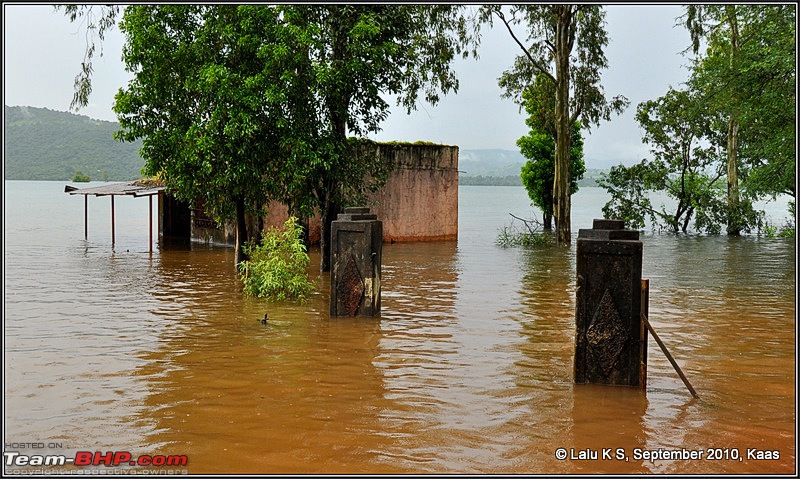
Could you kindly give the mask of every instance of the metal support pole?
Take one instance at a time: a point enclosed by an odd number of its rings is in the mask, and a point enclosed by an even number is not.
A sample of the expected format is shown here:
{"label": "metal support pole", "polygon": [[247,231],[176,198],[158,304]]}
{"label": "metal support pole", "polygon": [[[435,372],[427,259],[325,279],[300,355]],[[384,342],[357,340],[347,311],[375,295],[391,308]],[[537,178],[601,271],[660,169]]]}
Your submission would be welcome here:
{"label": "metal support pole", "polygon": [[84,195],[85,203],[84,201],[85,210],[84,214],[85,226],[85,239],[88,239],[88,195]]}
{"label": "metal support pole", "polygon": [[115,243],[115,218],[114,199],[114,195],[111,195],[111,218],[112,240],[112,245],[116,244]]}
{"label": "metal support pole", "polygon": [[149,195],[149,252],[152,253],[153,251],[153,209],[152,211],[153,205],[153,195]]}

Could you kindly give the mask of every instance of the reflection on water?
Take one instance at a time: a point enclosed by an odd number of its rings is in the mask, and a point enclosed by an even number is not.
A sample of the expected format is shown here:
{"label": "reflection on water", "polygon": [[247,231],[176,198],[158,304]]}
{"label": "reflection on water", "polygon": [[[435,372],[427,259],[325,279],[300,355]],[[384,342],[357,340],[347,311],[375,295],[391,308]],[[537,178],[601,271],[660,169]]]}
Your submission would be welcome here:
{"label": "reflection on water", "polygon": [[[575,248],[501,249],[493,241],[508,212],[525,217],[528,201],[522,188],[460,188],[459,242],[384,245],[382,318],[328,318],[329,275],[317,273],[318,251],[313,250],[310,272],[319,290],[306,304],[276,304],[243,296],[232,265],[233,251],[224,248],[158,249],[147,252],[146,200],[118,201],[118,208],[130,208],[129,219],[118,215],[117,242],[112,250],[106,225],[90,224],[90,238],[83,239],[82,201],[65,201],[59,182],[6,182],[4,354],[5,443],[39,442],[63,445],[51,454],[119,450],[139,454],[187,454],[191,473],[675,473],[793,473],[796,466],[795,248],[792,241],[751,238],[702,238],[644,235],[643,276],[651,279],[650,318],[701,397],[693,401],[654,342],[650,341],[647,390],[573,384]],[[738,448],[745,461],[647,461],[633,458],[634,449]],[[579,227],[589,227],[598,201],[578,195],[574,201]],[[599,452],[598,460],[557,460],[558,448]],[[779,460],[755,461],[746,459],[747,447],[780,451]],[[100,203],[89,214],[98,221],[106,212]],[[264,326],[259,320],[267,310],[271,320]],[[604,447],[615,458],[603,460]]]}

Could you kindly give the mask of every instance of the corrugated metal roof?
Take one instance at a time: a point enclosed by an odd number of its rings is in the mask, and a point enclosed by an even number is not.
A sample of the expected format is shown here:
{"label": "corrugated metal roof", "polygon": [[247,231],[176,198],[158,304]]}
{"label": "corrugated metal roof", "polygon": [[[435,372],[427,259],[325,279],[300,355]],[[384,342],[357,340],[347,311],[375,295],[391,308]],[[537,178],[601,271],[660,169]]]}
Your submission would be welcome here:
{"label": "corrugated metal roof", "polygon": [[154,195],[166,187],[150,183],[144,183],[137,181],[125,183],[117,183],[81,189],[69,190],[72,187],[66,186],[65,191],[72,195],[91,195],[98,196],[119,195],[142,196]]}

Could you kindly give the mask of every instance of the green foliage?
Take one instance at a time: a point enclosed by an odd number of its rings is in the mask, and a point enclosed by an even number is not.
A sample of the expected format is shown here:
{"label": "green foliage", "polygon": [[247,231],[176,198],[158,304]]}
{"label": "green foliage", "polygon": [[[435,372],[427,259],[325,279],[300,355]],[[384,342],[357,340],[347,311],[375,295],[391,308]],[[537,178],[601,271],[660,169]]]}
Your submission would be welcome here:
{"label": "green foliage", "polygon": [[275,49],[283,40],[275,28],[278,23],[276,10],[269,8],[256,8],[232,5],[133,5],[126,8],[119,26],[127,38],[122,58],[135,76],[116,96],[114,108],[121,122],[117,138],[127,141],[142,139],[146,175],[163,174],[167,189],[178,198],[188,202],[201,198],[209,213],[216,220],[234,219],[238,207],[258,215],[262,203],[277,195],[282,172],[287,170],[280,151],[282,134],[292,127],[295,119],[285,114],[281,103],[294,100],[274,93],[293,79],[283,75],[285,65],[297,51],[291,49],[282,56],[264,54],[264,49]]}
{"label": "green foliage", "polygon": [[[644,141],[650,144],[654,160],[645,160],[631,167],[615,166],[599,183],[610,192],[611,199],[603,208],[604,217],[624,220],[630,228],[643,228],[648,219],[654,228],[675,233],[686,233],[692,220],[697,231],[719,235],[722,226],[730,219],[730,211],[725,200],[725,190],[723,181],[725,157],[714,144],[715,134],[711,119],[707,114],[697,92],[670,90],[659,99],[644,102],[638,106],[636,118],[644,130]],[[737,221],[748,231],[758,230],[762,223],[762,213],[754,211],[751,201],[742,198],[739,205]],[[673,211],[667,211],[666,206],[654,207],[647,196],[650,191],[662,192],[676,201]]]}
{"label": "green foliage", "polygon": [[[613,199],[603,211],[628,218],[635,223],[640,223],[645,213],[656,217],[673,232],[685,231],[694,214],[696,230],[718,235],[725,224],[728,234],[737,235],[743,232],[760,232],[764,226],[764,213],[754,209],[753,202],[758,199],[783,193],[795,196],[796,64],[796,7],[787,5],[690,5],[686,7],[685,24],[692,38],[691,50],[696,54],[686,92],[676,92],[671,89],[658,100],[642,103],[637,112],[637,119],[645,130],[645,141],[653,145],[654,163],[664,167],[661,179],[645,186],[645,179],[638,180],[619,171],[606,182]],[[630,201],[638,195],[632,184],[665,192],[677,201],[676,211],[670,215],[648,211],[649,206]],[[775,234],[776,226],[767,224],[767,234]],[[706,50],[700,54],[701,39],[706,43]]]}
{"label": "green foliage", "polygon": [[327,271],[330,255],[326,233],[339,208],[365,192],[375,188],[387,177],[384,166],[374,156],[361,154],[347,138],[348,133],[358,138],[379,131],[381,123],[387,118],[390,106],[384,98],[392,95],[407,112],[414,110],[420,98],[432,104],[438,103],[440,93],[457,91],[458,81],[451,66],[454,56],[466,48],[468,33],[465,19],[458,14],[460,7],[445,5],[371,5],[367,4],[333,5],[310,4],[280,7],[293,26],[310,34],[295,41],[308,51],[308,64],[302,67],[301,84],[313,97],[312,103],[320,108],[305,117],[309,119],[304,131],[312,158],[301,158],[294,170],[300,172],[291,183],[291,192],[299,204],[313,204],[321,213],[323,225],[321,267]]}
{"label": "green foliage", "polygon": [[88,182],[90,181],[90,177],[80,171],[77,171],[74,175],[72,179],[73,182]]}
{"label": "green foliage", "polygon": [[777,237],[782,238],[794,238],[796,230],[796,211],[795,202],[791,201],[789,204],[789,209],[790,217],[786,219],[783,225],[779,226],[766,221],[763,230],[766,237],[773,238]]}
{"label": "green foliage", "polygon": [[748,174],[743,183],[743,188],[753,196],[772,196],[783,193],[795,196],[796,172],[796,5],[761,5],[759,10],[755,5],[748,5],[753,11],[747,19],[747,27],[743,34],[749,36],[740,49],[741,60],[734,75],[735,86],[741,93],[741,145],[740,156]]}
{"label": "green foliage", "polygon": [[[528,116],[526,123],[532,131],[517,140],[521,154],[529,160],[521,167],[521,179],[533,204],[543,212],[545,228],[551,229],[551,221],[554,214],[553,203],[554,199],[553,195],[556,164],[556,136],[557,132],[553,110],[554,87],[544,74],[537,74],[534,85],[523,92],[524,104]],[[585,164],[583,158],[583,139],[580,132],[581,124],[576,121],[570,125],[570,196],[578,191],[578,182],[585,174]]]}
{"label": "green foliage", "polygon": [[[628,227],[641,230],[649,222],[654,230],[686,233],[693,217],[695,230],[711,234],[719,234],[725,221],[724,189],[705,174],[688,172],[682,173],[671,170],[669,166],[658,160],[653,161],[643,160],[639,163],[628,167],[621,165],[615,166],[599,180],[599,184],[610,193],[611,198],[602,208],[604,218],[624,220]],[[661,192],[677,201],[673,211],[668,211],[665,205],[654,206],[649,197],[650,192]],[[757,219],[753,219],[754,224],[758,225]]]}
{"label": "green foliage", "polygon": [[[543,212],[546,224],[550,222],[546,219],[553,216],[553,187],[555,176],[555,140],[552,135],[536,129],[529,119],[529,125],[532,129],[527,135],[516,140],[521,152],[528,160],[521,168],[521,179],[533,204]],[[570,194],[576,193],[578,189],[578,183],[582,178],[586,170],[583,158],[583,141],[580,131],[580,123],[575,122],[571,129],[570,154]]]}
{"label": "green foliage", "polygon": [[[609,41],[605,28],[605,13],[601,5],[569,5],[523,4],[504,7],[497,5],[486,5],[481,8],[480,15],[483,20],[493,24],[495,18],[510,28],[516,25],[525,25],[529,31],[526,39],[515,38],[523,50],[523,54],[517,57],[512,67],[501,75],[498,83],[504,90],[504,96],[523,106],[526,100],[523,93],[532,88],[539,89],[545,84],[538,82],[537,76],[544,74],[552,94],[541,98],[548,98],[555,104],[556,84],[568,90],[560,97],[569,103],[564,110],[568,112],[571,122],[579,120],[585,126],[598,125],[601,120],[609,121],[612,113],[620,113],[629,105],[628,99],[620,95],[607,100],[600,81],[600,72],[609,66],[604,50]],[[569,80],[560,82],[566,74],[556,62],[556,58],[565,58],[563,65],[569,66]],[[558,128],[554,117],[549,120],[554,128]],[[562,40],[567,43],[556,43],[555,39]]]}
{"label": "green foliage", "polygon": [[83,115],[25,106],[4,106],[4,158],[5,178],[11,180],[71,180],[77,171],[86,172],[97,179],[121,181],[139,179],[144,161],[137,151],[142,142],[126,144],[114,141],[113,134],[119,128],[117,123],[92,119]]}
{"label": "green foliage", "polygon": [[295,299],[304,300],[315,289],[308,277],[309,258],[302,240],[302,228],[295,217],[290,217],[284,224],[283,229],[273,228],[263,232],[260,244],[250,242],[244,247],[250,259],[240,263],[240,277],[244,286],[243,290],[247,295],[279,301]]}
{"label": "green foliage", "polygon": [[551,246],[556,244],[552,233],[545,232],[539,233],[531,233],[517,230],[510,226],[502,226],[495,242],[498,246],[505,248],[514,247],[522,247],[527,248],[547,246]]}
{"label": "green foliage", "polygon": [[[742,205],[735,197],[729,202],[728,221],[736,226],[741,222],[751,222],[752,212],[748,201],[783,194],[795,196],[796,170],[796,6],[777,4],[745,4],[741,5],[691,5],[686,7],[685,23],[692,37],[692,51],[699,56],[694,59],[690,84],[694,89],[704,92],[702,102],[728,151],[730,167],[738,170],[738,176],[729,177],[729,183],[734,183],[734,195],[743,194]],[[707,44],[705,51],[700,51],[700,40]]]}
{"label": "green foliage", "polygon": [[[142,139],[146,174],[153,175],[163,171],[167,189],[185,202],[201,198],[215,220],[243,218],[242,208],[254,215],[262,214],[261,204],[272,199],[286,203],[292,213],[307,217],[320,210],[325,225],[330,223],[341,205],[378,186],[387,177],[386,166],[363,148],[365,134],[379,131],[390,110],[384,98],[391,94],[410,112],[421,97],[434,104],[442,93],[456,90],[459,86],[450,62],[466,43],[467,29],[457,7],[440,5],[310,4],[252,5],[213,4],[199,5],[167,4],[126,6],[120,28],[126,36],[123,59],[135,78],[117,96],[114,108],[121,122],[120,140]],[[323,270],[328,251],[323,246]]]}
{"label": "green foliage", "polygon": [[[725,157],[719,150],[712,119],[708,116],[699,94],[694,90],[678,91],[671,89],[659,99],[643,102],[638,106],[636,118],[644,130],[643,141],[650,144],[654,159],[629,168],[618,166],[600,183],[611,193],[611,200],[603,207],[604,215],[625,219],[630,227],[643,228],[645,219],[649,217],[655,228],[666,229],[674,233],[687,232],[690,222],[694,218],[696,230],[712,234],[719,234],[722,225],[729,221],[729,210],[724,199],[725,193],[721,179],[724,174]],[[760,215],[753,210],[751,202],[741,201],[739,220],[746,231],[760,227]],[[677,201],[674,211],[668,212],[663,204],[657,211],[646,198],[646,191],[660,191]]]}
{"label": "green foliage", "polygon": [[599,181],[599,185],[609,191],[611,198],[602,208],[604,218],[624,220],[627,227],[635,229],[641,229],[645,227],[646,221],[650,220],[653,224],[657,224],[657,211],[653,208],[647,193],[658,178],[664,173],[653,170],[645,159],[641,163],[628,167],[620,165],[611,168],[607,174],[602,175]]}
{"label": "green foliage", "polygon": [[[692,50],[698,54],[701,40],[707,43],[706,52],[695,59],[686,91],[670,90],[661,98],[639,104],[636,118],[645,131],[644,141],[651,145],[654,159],[629,168],[617,167],[601,182],[611,193],[612,199],[603,209],[605,215],[617,216],[640,228],[647,217],[659,228],[685,232],[693,215],[696,230],[718,235],[726,224],[728,234],[759,232],[764,228],[764,214],[753,207],[753,200],[782,193],[795,194],[795,8],[784,5],[688,5],[685,20],[692,39]],[[647,191],[662,191],[677,201],[675,212],[654,209],[646,197]],[[777,235],[777,226],[766,224],[766,235]]]}
{"label": "green foliage", "polygon": [[[551,232],[547,231],[542,231],[541,225],[536,219],[526,220],[515,217],[508,225],[504,225],[500,230],[496,239],[495,244],[503,248],[516,247],[522,247],[527,248],[551,246],[555,244],[555,238]],[[514,219],[519,219],[525,227],[524,230],[515,223]]]}

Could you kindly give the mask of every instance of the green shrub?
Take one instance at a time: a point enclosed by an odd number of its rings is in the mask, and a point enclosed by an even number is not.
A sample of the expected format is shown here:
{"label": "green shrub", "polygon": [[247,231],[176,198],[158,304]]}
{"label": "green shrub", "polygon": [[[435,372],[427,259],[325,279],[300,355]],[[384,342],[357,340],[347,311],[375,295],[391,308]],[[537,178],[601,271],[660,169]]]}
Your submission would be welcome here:
{"label": "green shrub", "polygon": [[76,171],[72,179],[73,182],[88,182],[90,181],[90,177],[80,171]]}
{"label": "green shrub", "polygon": [[551,231],[543,231],[541,223],[535,219],[526,220],[512,215],[512,217],[521,221],[527,229],[523,231],[515,225],[513,218],[509,226],[504,226],[500,229],[495,244],[503,248],[516,247],[524,247],[528,248],[532,247],[551,246],[555,244],[555,240]]}
{"label": "green shrub", "polygon": [[796,225],[795,221],[796,215],[795,202],[791,201],[788,206],[790,217],[786,218],[783,225],[779,227],[771,221],[767,220],[763,228],[763,231],[766,237],[770,238],[774,238],[778,237],[783,238],[794,238],[795,236]]}
{"label": "green shrub", "polygon": [[283,228],[272,228],[263,232],[260,244],[249,242],[243,249],[250,259],[240,264],[240,277],[244,286],[244,294],[279,301],[294,299],[303,300],[314,290],[314,285],[309,279],[307,269],[310,260],[302,240],[302,228],[295,217],[290,217],[284,224]]}

